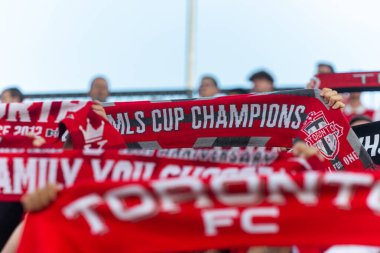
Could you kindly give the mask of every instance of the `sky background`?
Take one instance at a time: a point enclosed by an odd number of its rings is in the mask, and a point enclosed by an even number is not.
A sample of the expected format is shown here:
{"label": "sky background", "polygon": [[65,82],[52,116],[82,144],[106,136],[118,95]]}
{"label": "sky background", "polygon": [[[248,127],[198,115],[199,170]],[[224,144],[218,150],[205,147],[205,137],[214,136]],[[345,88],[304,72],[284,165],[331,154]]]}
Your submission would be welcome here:
{"label": "sky background", "polygon": [[[102,74],[108,77],[113,90],[185,89],[186,49],[186,0],[0,0],[0,88],[16,84],[26,93],[61,91],[86,91],[93,75]],[[333,63],[338,72],[380,70],[380,0],[313,0],[309,1],[293,0],[197,0],[196,51],[196,88],[201,75],[210,73],[218,77],[222,88],[249,87],[247,77],[254,70],[265,69],[273,73],[278,87],[304,85],[315,72],[315,65],[319,60]]]}

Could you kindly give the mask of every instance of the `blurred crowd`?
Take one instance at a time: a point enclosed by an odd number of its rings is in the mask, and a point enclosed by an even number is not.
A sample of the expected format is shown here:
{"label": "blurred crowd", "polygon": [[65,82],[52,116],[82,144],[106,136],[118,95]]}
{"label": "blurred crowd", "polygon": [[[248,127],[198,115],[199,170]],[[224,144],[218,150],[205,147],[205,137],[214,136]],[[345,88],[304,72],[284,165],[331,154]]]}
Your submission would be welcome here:
{"label": "blurred crowd", "polygon": [[[276,90],[275,80],[273,76],[269,71],[261,70],[253,72],[249,75],[248,80],[252,87],[249,89],[238,87],[229,90],[225,93],[222,94],[218,80],[214,75],[204,75],[200,80],[198,87],[198,97],[216,97],[226,95],[234,95],[261,92],[271,92]],[[344,102],[345,104],[344,113],[352,125],[357,125],[371,122],[380,119],[378,119],[380,115],[376,115],[375,111],[364,106],[361,100],[361,92],[352,92],[344,94]],[[102,76],[96,76],[90,83],[88,93],[88,98],[102,102],[106,102],[110,94],[110,89],[108,80]],[[20,102],[24,101],[24,96],[18,87],[10,87],[3,90],[1,94],[1,103]],[[317,63],[316,70],[316,74],[327,73],[335,73],[333,65],[325,62]]]}
{"label": "blurred crowd", "polygon": [[[344,94],[344,99],[345,107],[343,111],[352,126],[373,122],[373,120],[378,120],[374,110],[365,107],[361,100],[361,92],[352,92]],[[253,92],[271,92],[276,89],[274,77],[268,71],[260,70],[261,71],[256,71],[251,74],[248,79],[251,84],[251,89],[236,88],[229,91],[227,95],[245,94]],[[222,94],[216,77],[210,75],[206,75],[201,78],[198,92],[200,97],[214,97],[221,96]],[[334,67],[328,63],[319,63],[316,67],[316,74],[320,74],[335,73]]]}
{"label": "blurred crowd", "polygon": [[[109,84],[107,79],[106,78],[101,76],[97,76],[91,81],[90,86],[88,93],[88,97],[93,100],[96,100],[102,102],[106,102],[108,97],[110,96]],[[17,87],[10,87],[3,90],[0,97],[1,103],[22,102],[23,102],[24,98],[24,96],[20,89]]]}

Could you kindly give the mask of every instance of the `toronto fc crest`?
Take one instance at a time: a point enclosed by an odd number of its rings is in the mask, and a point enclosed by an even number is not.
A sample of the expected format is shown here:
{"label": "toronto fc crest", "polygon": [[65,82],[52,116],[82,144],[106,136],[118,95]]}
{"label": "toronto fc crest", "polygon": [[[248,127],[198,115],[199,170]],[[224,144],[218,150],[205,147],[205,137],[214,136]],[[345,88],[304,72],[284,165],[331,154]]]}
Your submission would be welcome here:
{"label": "toronto fc crest", "polygon": [[339,151],[339,138],[343,133],[343,127],[340,126],[333,121],[328,123],[322,111],[318,112],[311,112],[308,116],[303,126],[302,131],[309,136],[305,140],[308,145],[317,147],[323,156],[327,159],[331,160],[335,158]]}

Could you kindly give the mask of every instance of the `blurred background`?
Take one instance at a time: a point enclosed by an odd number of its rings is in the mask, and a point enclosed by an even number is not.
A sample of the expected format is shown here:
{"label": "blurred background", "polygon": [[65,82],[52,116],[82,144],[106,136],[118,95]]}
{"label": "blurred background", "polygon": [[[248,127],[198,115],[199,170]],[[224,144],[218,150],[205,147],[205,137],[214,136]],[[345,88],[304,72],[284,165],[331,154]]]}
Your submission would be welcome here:
{"label": "blurred background", "polygon": [[[198,89],[201,77],[210,74],[217,78],[220,89],[251,88],[249,77],[255,70],[266,70],[274,77],[276,88],[303,87],[317,71],[316,64],[321,61],[331,63],[337,72],[379,70],[380,46],[380,2],[375,0],[315,0],[311,1],[281,0],[142,0],[0,0],[0,87],[17,86],[25,93],[87,92],[91,81],[97,75],[105,76],[112,91],[137,91]],[[365,104],[371,107],[379,106],[374,100],[374,93],[362,96]]]}

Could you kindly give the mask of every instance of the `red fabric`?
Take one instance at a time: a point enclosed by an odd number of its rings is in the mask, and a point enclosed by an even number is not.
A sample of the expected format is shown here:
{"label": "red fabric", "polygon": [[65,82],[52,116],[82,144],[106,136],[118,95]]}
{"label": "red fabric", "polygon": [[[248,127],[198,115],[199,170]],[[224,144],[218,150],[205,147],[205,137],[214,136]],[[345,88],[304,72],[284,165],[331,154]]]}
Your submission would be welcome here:
{"label": "red fabric", "polygon": [[[305,246],[303,247],[299,247],[298,245],[296,253],[297,252],[300,253],[324,253],[327,248]],[[231,253],[249,253],[249,249],[251,248],[246,248],[244,249],[235,249],[231,250]]]}
{"label": "red fabric", "polygon": [[[259,245],[277,246],[296,245],[311,247],[324,247],[336,244],[351,244],[380,245],[379,186],[380,174],[351,172],[327,173],[305,172],[294,176],[278,173],[267,176],[221,177],[206,180],[183,178],[155,180],[132,184],[113,183],[109,182],[97,184],[91,183],[77,186],[62,192],[56,202],[49,208],[41,212],[30,214],[26,221],[24,232],[18,252],[37,252],[41,253],[50,252],[181,252],[215,248],[237,248]],[[91,221],[84,211],[78,210],[86,210],[92,213]],[[301,188],[291,188],[294,183]],[[353,181],[355,186],[346,188]],[[275,185],[282,185],[277,192]],[[306,187],[310,190],[300,194]]]}
{"label": "red fabric", "polygon": [[101,153],[76,150],[62,150],[52,149],[38,150],[32,149],[27,151],[19,150],[8,152],[0,152],[0,201],[17,201],[25,193],[32,192],[45,186],[49,183],[60,183],[67,188],[84,181],[97,182],[102,182],[107,180],[128,182],[145,181],[159,178],[184,177],[188,176],[193,177],[206,178],[222,174],[250,174],[254,173],[269,174],[278,171],[296,172],[313,169],[325,170],[325,165],[315,157],[310,157],[307,162],[303,159],[298,159],[287,153],[281,155],[272,164],[252,166],[241,163],[228,163],[204,162],[196,158],[184,160],[159,157],[155,154],[140,156],[124,154],[124,150],[108,150]]}
{"label": "red fabric", "polygon": [[[110,125],[108,121],[103,119],[91,109],[92,102],[78,101],[64,101],[60,102],[46,102],[20,103],[0,104],[0,136],[3,140],[2,146],[15,147],[23,147],[25,148],[32,147],[30,140],[24,136],[32,134],[44,138],[47,142],[45,147],[54,147],[59,148],[63,147],[63,143],[59,137],[62,131],[59,127],[59,123],[63,123],[71,134],[73,147],[78,149],[87,148],[121,148],[125,147],[123,139],[117,131]],[[85,139],[85,133],[88,138],[88,140]],[[25,140],[20,142],[17,140]]]}
{"label": "red fabric", "polygon": [[317,74],[312,80],[312,87],[315,88],[321,88],[319,89],[326,88],[336,89],[345,88],[354,88],[358,90],[365,90],[370,88],[374,88],[378,89],[380,86],[380,72],[375,71],[373,72],[358,72],[336,73],[331,73]]}
{"label": "red fabric", "polygon": [[[63,120],[71,132],[74,148],[119,148],[124,146],[121,135],[129,148],[157,149],[164,148],[208,148],[218,146],[226,147],[237,146],[291,147],[297,138],[305,140],[310,144],[318,147],[321,152],[331,163],[330,170],[360,170],[373,167],[370,157],[360,147],[359,139],[351,132],[347,121],[339,110],[330,109],[321,99],[318,90],[297,90],[264,94],[255,94],[184,101],[154,102],[144,101],[109,104],[105,109],[110,122],[117,128],[121,136],[105,121],[103,120],[90,109],[91,102],[63,102],[20,104],[10,104],[0,106],[0,121],[15,127],[8,131],[14,135],[16,127],[27,127],[25,134],[31,131],[31,126],[39,127],[37,135],[47,138],[50,145],[55,138],[57,146],[62,147],[62,142],[58,141],[58,123]],[[312,117],[321,116],[322,122],[314,125]],[[5,111],[1,118],[1,110]]]}
{"label": "red fabric", "polygon": [[297,248],[299,252],[300,253],[321,253],[325,252],[328,248],[329,247],[312,247],[302,246],[304,247],[297,246]]}
{"label": "red fabric", "polygon": [[75,112],[70,114],[61,122],[67,129],[69,131],[73,146],[74,149],[117,149],[124,148],[125,146],[123,138],[120,134],[108,121],[104,119],[92,110],[92,102],[88,102],[85,107]]}
{"label": "red fabric", "polygon": [[[308,113],[312,111],[322,111],[327,113],[329,119],[342,117],[337,110],[328,110],[323,102],[314,97],[314,90],[301,90],[288,92],[268,94],[252,94],[220,97],[209,99],[186,100],[155,102],[145,101],[123,102],[117,102],[105,107],[106,113],[111,122],[123,136],[127,144],[131,147],[148,145],[153,141],[163,148],[198,147],[202,145],[203,147],[235,145],[246,146],[249,142],[250,137],[269,137],[257,146],[278,147],[286,147],[291,148],[300,128]],[[230,115],[231,111],[237,112],[248,111],[248,116],[239,123]],[[291,120],[279,119],[279,110],[291,116]],[[218,143],[201,143],[201,138],[215,138]],[[221,123],[217,125],[219,115],[221,119],[227,118],[225,126]],[[225,137],[225,139],[216,139]]]}
{"label": "red fabric", "polygon": [[126,154],[148,156],[152,157],[156,156],[159,158],[167,158],[189,160],[194,160],[207,162],[230,163],[238,163],[257,166],[258,165],[269,165],[277,160],[286,159],[292,156],[291,152],[280,152],[280,149],[276,148],[254,147],[237,147],[227,148],[215,147],[213,148],[199,148],[195,149],[191,148],[163,149],[156,150],[138,149],[126,149],[121,152]]}
{"label": "red fabric", "polygon": [[56,147],[62,147],[64,143],[57,141],[59,134],[58,123],[64,119],[68,114],[79,110],[85,106],[87,102],[72,101],[52,102],[48,101],[46,102],[20,103],[0,104],[0,136],[27,136],[28,134],[32,134],[43,137],[47,142],[47,143]]}
{"label": "red fabric", "polygon": [[[319,90],[297,90],[295,91],[278,92],[267,94],[253,94],[234,96],[230,96],[199,100],[154,102],[144,101],[114,103],[105,107],[106,112],[110,121],[119,131],[123,136],[126,143],[130,148],[164,148],[230,146],[249,146],[284,147],[291,148],[297,138],[303,140],[309,139],[308,143],[316,146],[331,163],[330,170],[360,170],[374,166],[366,152],[360,149],[360,142],[351,130],[347,120],[340,110],[330,109],[319,96]],[[217,124],[219,117],[225,114],[228,120],[226,125]],[[247,117],[242,117],[240,121],[234,118],[237,111],[241,116],[246,112]],[[354,156],[353,162],[347,160],[347,156]],[[317,119],[321,121],[315,123]],[[286,114],[289,118],[285,119]]]}
{"label": "red fabric", "polygon": [[0,147],[3,148],[33,148],[33,142],[34,138],[26,136],[18,136],[10,135],[0,136]]}

